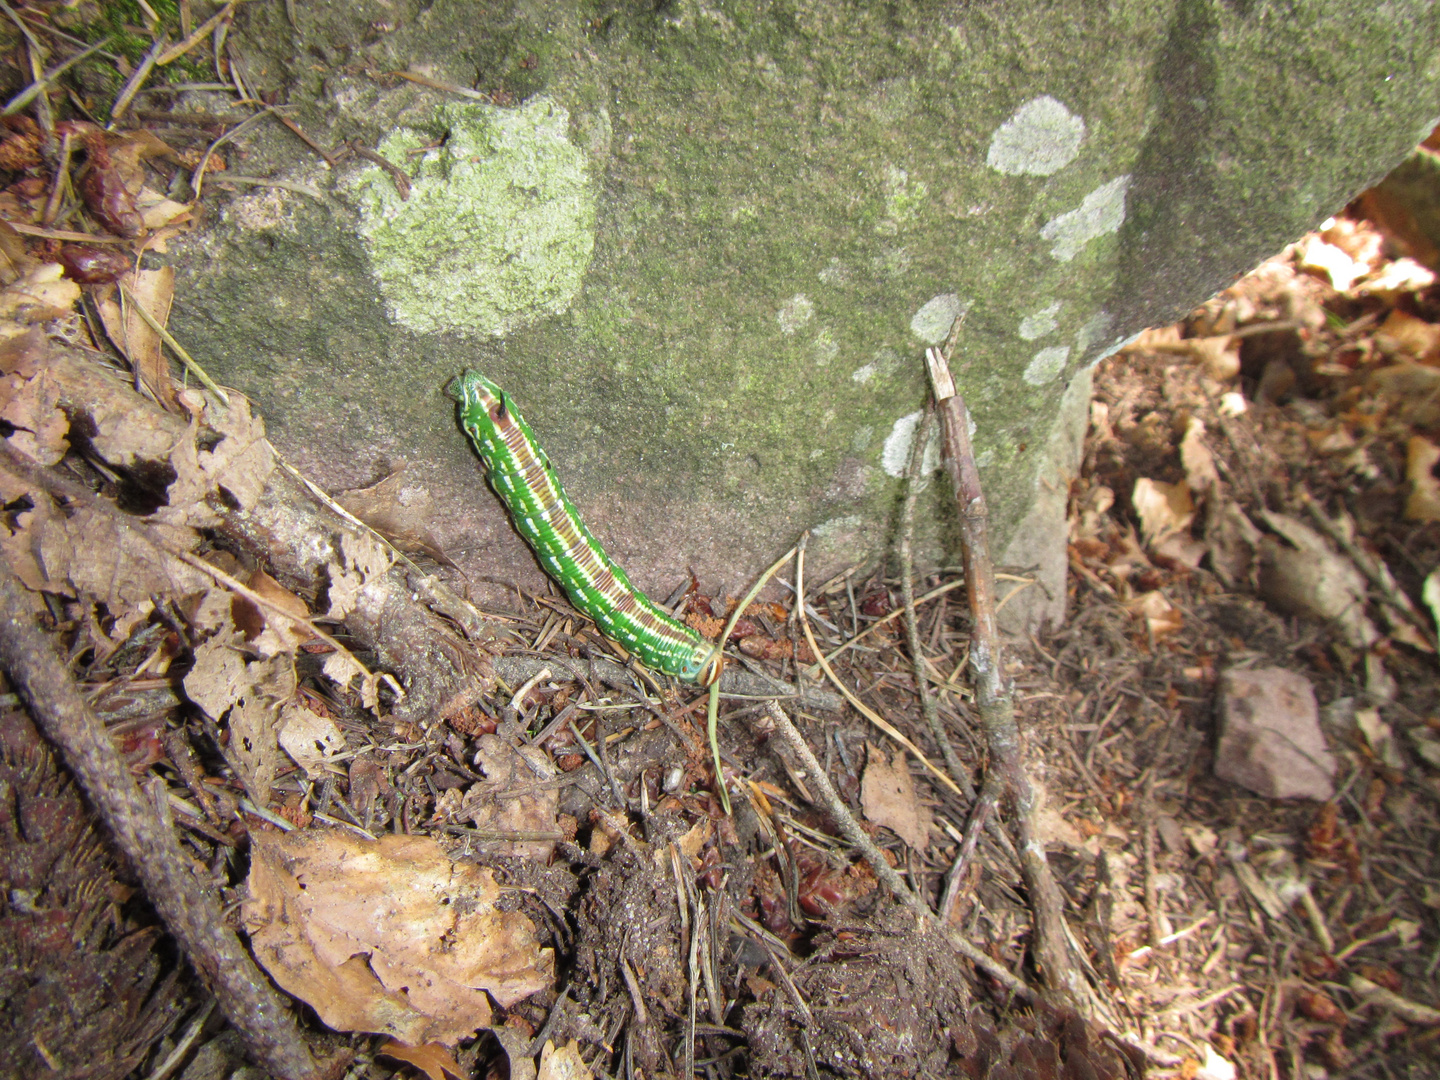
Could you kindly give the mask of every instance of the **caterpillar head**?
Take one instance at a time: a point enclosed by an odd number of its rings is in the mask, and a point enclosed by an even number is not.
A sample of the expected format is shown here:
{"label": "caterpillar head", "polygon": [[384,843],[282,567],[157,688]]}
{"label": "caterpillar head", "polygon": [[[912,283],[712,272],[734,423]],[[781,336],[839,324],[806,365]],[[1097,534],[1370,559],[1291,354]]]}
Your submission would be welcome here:
{"label": "caterpillar head", "polygon": [[482,415],[490,415],[498,407],[506,412],[510,411],[508,396],[502,389],[477,371],[467,370],[449,386],[450,393],[459,403],[463,419],[467,427],[480,422]]}

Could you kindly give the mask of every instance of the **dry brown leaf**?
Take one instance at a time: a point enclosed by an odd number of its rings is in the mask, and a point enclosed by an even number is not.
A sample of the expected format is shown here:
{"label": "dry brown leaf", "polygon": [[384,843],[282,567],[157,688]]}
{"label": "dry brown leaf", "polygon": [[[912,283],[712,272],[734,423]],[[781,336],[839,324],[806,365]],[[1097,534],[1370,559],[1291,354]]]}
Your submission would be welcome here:
{"label": "dry brown leaf", "polygon": [[1407,447],[1406,477],[1411,486],[1403,516],[1410,521],[1431,522],[1440,520],[1440,480],[1435,475],[1433,469],[1440,460],[1440,448],[1421,436],[1415,435],[1408,440]]}
{"label": "dry brown leaf", "polygon": [[301,767],[312,780],[322,779],[326,775],[325,764],[345,749],[344,736],[334,721],[292,701],[285,704],[281,710],[278,731],[278,741],[287,754]]}
{"label": "dry brown leaf", "polygon": [[1208,553],[1209,549],[1205,541],[1195,538],[1187,530],[1166,535],[1151,545],[1150,552],[1158,559],[1194,570],[1198,567]]}
{"label": "dry brown leaf", "polygon": [[148,187],[140,190],[135,199],[135,204],[147,229],[156,230],[168,225],[179,225],[189,222],[192,217],[191,207],[174,201]]}
{"label": "dry brown leaf", "polygon": [[1137,480],[1132,495],[1132,503],[1141,521],[1142,534],[1147,544],[1152,544],[1158,539],[1189,527],[1194,517],[1194,506],[1188,485],[1183,483],[1170,484],[1141,477]]}
{"label": "dry brown leaf", "polygon": [[1198,361],[1208,377],[1217,382],[1224,382],[1234,378],[1240,372],[1240,339],[1231,335],[1218,335],[1209,337],[1186,339],[1185,344],[1193,357]]}
{"label": "dry brown leaf", "polygon": [[861,802],[866,818],[876,824],[889,828],[915,850],[923,852],[928,845],[931,817],[929,809],[918,802],[914,783],[904,752],[897,749],[893,762],[887,758],[884,749],[867,742],[867,763],[861,782]]}
{"label": "dry brown leaf", "polygon": [[500,890],[488,868],[451,861],[431,838],[390,834],[373,843],[342,832],[310,829],[283,835],[252,833],[252,863],[241,913],[259,961],[286,991],[308,1002],[332,1030],[381,1032],[413,1047],[433,1042],[451,1046],[492,1022],[488,993],[505,1009],[552,983],[553,952],[539,948],[534,925],[521,911],[497,911]]}
{"label": "dry brown leaf", "polygon": [[417,483],[406,481],[403,462],[390,476],[370,487],[341,492],[334,497],[340,505],[403,551],[421,551],[445,565],[452,565],[429,530],[428,523],[432,510],[432,499],[428,491]]}
{"label": "dry brown leaf", "polygon": [[9,444],[27,457],[41,465],[50,466],[59,462],[70,447],[66,437],[69,430],[68,416],[59,407],[60,389],[49,373],[42,369],[29,378],[24,377],[19,371],[0,377],[0,420],[16,429],[6,438]]}
{"label": "dry brown leaf", "polygon": [[253,803],[262,809],[269,804],[271,786],[282,762],[276,731],[277,704],[260,693],[249,693],[229,711],[228,722],[230,760],[234,762],[240,779]]}
{"label": "dry brown leaf", "polygon": [[551,1040],[547,1040],[542,1050],[536,1080],[593,1080],[593,1074],[581,1057],[578,1040],[572,1038],[570,1042],[562,1047],[556,1048]]}
{"label": "dry brown leaf", "polygon": [[48,353],[48,346],[44,330],[37,326],[31,326],[14,336],[0,340],[0,375],[17,375],[24,379],[31,378],[44,368]]}
{"label": "dry brown leaf", "polygon": [[1181,344],[1181,331],[1178,324],[1167,324],[1165,325],[1146,328],[1132,341],[1121,350],[1127,352],[1168,351]]}
{"label": "dry brown leaf", "polygon": [[322,673],[341,689],[347,689],[357,676],[361,681],[359,692],[363,707],[377,712],[379,704],[378,691],[382,678],[398,693],[400,689],[392,677],[367,671],[350,652],[337,651],[327,655],[322,665]]}
{"label": "dry brown leaf", "polygon": [[1183,627],[1183,612],[1158,590],[1152,590],[1134,598],[1125,604],[1126,609],[1133,615],[1144,620],[1149,634],[1156,641],[1177,632]]}
{"label": "dry brown leaf", "polygon": [[340,532],[340,545],[343,564],[330,564],[329,608],[326,618],[340,620],[352,613],[359,603],[363,587],[371,578],[387,572],[392,563],[390,553],[385,546],[369,534],[347,527]]}
{"label": "dry brown leaf", "polygon": [[1380,633],[1365,615],[1366,579],[1350,560],[1336,551],[1323,536],[1303,523],[1285,515],[1261,511],[1266,524],[1286,540],[1290,547],[1267,535],[1261,542],[1258,588],[1262,597],[1285,613],[1306,615],[1332,621],[1338,626],[1348,643],[1357,648],[1368,648],[1380,639]]}
{"label": "dry brown leaf", "polygon": [[217,636],[195,648],[192,667],[183,680],[186,696],[213,720],[220,721],[228,710],[255,684],[248,673],[245,657],[223,636]]}
{"label": "dry brown leaf", "polygon": [[167,324],[174,292],[174,267],[165,266],[152,270],[131,271],[119,280],[130,292],[134,302],[124,301],[118,289],[108,289],[100,293],[97,305],[107,336],[127,360],[143,382],[166,408],[173,410],[175,403],[175,389],[159,335],[133,306],[138,303],[161,327]]}
{"label": "dry brown leaf", "polygon": [[1206,541],[1211,568],[1226,588],[1253,587],[1253,579],[1257,564],[1257,554],[1263,535],[1236,503],[1227,499],[1218,510],[1212,510],[1206,527]]}
{"label": "dry brown leaf", "polygon": [[[119,642],[154,610],[154,596],[183,597],[205,593],[210,580],[175,558],[155,548],[114,515],[82,505],[66,511],[57,510],[48,498],[37,499],[33,510],[18,517],[16,532],[0,540],[14,569],[29,587],[71,597],[85,594],[103,603],[114,624],[109,633]],[[186,529],[156,529],[171,546],[183,550],[193,545],[197,536]]]}
{"label": "dry brown leaf", "polygon": [[[274,453],[267,440],[263,420],[251,413],[248,401],[231,390],[229,408],[211,400],[205,409],[208,426],[222,438],[211,449],[201,449],[198,422],[192,420],[190,436],[170,452],[169,459],[177,475],[167,491],[169,505],[158,510],[153,517],[158,520],[184,520],[198,527],[219,524],[219,515],[207,504],[210,497],[219,489],[231,505],[247,510],[257,502],[275,466]],[[107,431],[105,435],[115,438],[119,432]]]}
{"label": "dry brown leaf", "polygon": [[68,314],[81,295],[80,286],[63,276],[63,266],[53,262],[40,264],[29,269],[17,280],[0,291],[0,326],[5,327],[4,337],[19,336],[28,324],[42,322]]}
{"label": "dry brown leaf", "polygon": [[470,1080],[470,1072],[456,1062],[452,1054],[442,1045],[433,1043],[412,1047],[391,1039],[379,1048],[378,1054],[405,1062],[423,1071],[430,1080],[445,1080],[448,1076],[457,1080]]}
{"label": "dry brown leaf", "polygon": [[1356,281],[1370,272],[1368,264],[1355,260],[1342,248],[1323,239],[1319,235],[1311,234],[1300,242],[1296,260],[1298,266],[1302,269],[1326,275],[1335,290],[1342,293],[1350,290]]}
{"label": "dry brown leaf", "polygon": [[1364,283],[1356,290],[1358,294],[1380,296],[1392,300],[1401,293],[1417,292],[1432,286],[1436,280],[1436,274],[1412,258],[1403,257],[1385,264],[1379,274]]}
{"label": "dry brown leaf", "polygon": [[230,759],[253,802],[262,807],[268,802],[271,783],[282,762],[276,727],[280,708],[295,696],[296,678],[292,656],[286,655],[248,662],[224,633],[197,647],[193,666],[182,681],[188,698],[218,723],[228,715]]}
{"label": "dry brown leaf", "polygon": [[1188,421],[1180,446],[1180,456],[1186,475],[1186,481],[1192,492],[1200,494],[1219,484],[1219,476],[1212,453],[1205,441],[1206,428],[1203,422],[1192,415]]}
{"label": "dry brown leaf", "polygon": [[246,637],[248,646],[263,658],[285,652],[292,652],[315,635],[308,626],[309,610],[304,600],[283,587],[264,571],[257,570],[250,574],[246,584],[259,597],[284,614],[279,614],[242,596],[236,595],[232,607],[234,622]]}
{"label": "dry brown leaf", "polygon": [[[511,833],[556,832],[560,789],[542,787],[535,791],[536,784],[555,777],[555,768],[549,755],[535,747],[512,747],[497,734],[482,734],[477,741],[474,762],[486,779],[468,790],[458,818],[471,820],[479,830]],[[527,857],[543,864],[552,856],[554,840],[488,841],[481,844],[482,848],[501,854]],[[517,795],[511,793],[516,788],[531,789]]]}
{"label": "dry brown leaf", "polygon": [[1416,361],[1434,362],[1440,355],[1440,327],[1396,307],[1391,310],[1383,323],[1375,330],[1375,343],[1386,355],[1403,354]]}

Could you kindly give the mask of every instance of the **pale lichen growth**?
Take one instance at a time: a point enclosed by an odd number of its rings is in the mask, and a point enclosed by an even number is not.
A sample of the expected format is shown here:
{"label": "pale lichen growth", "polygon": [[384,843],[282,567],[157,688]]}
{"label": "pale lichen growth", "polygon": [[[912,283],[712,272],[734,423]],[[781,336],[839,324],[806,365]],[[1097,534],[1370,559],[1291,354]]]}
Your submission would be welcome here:
{"label": "pale lichen growth", "polygon": [[1049,221],[1040,231],[1042,238],[1052,242],[1051,255],[1060,262],[1069,262],[1091,240],[1118,230],[1125,217],[1125,200],[1132,177],[1128,175],[1122,175],[1087,194],[1076,209],[1057,216]]}
{"label": "pale lichen growth", "polygon": [[1018,330],[1019,336],[1026,341],[1032,341],[1054,331],[1058,324],[1057,317],[1063,305],[1057,301],[1022,318]]}
{"label": "pale lichen growth", "polygon": [[1053,346],[1041,350],[1035,354],[1023,373],[1023,378],[1026,383],[1033,386],[1043,385],[1051,381],[1063,371],[1071,351],[1070,346]]}
{"label": "pale lichen growth", "polygon": [[927,344],[937,345],[946,339],[956,318],[969,309],[971,302],[962,300],[958,294],[946,293],[933,297],[918,309],[912,318],[910,325],[911,331],[918,339]]}
{"label": "pale lichen growth", "polygon": [[1022,106],[993,133],[987,156],[987,165],[1003,174],[1047,176],[1059,171],[1077,156],[1085,134],[1084,122],[1053,97],[1045,95],[1033,99]]}
{"label": "pale lichen growth", "polygon": [[361,215],[360,230],[390,316],[419,333],[460,332],[500,335],[543,316],[564,312],[578,293],[593,253],[597,199],[585,152],[570,143],[568,111],[543,96],[517,109],[504,109],[482,104],[448,104],[437,110],[434,131],[397,130],[380,144],[380,153],[411,177],[409,199],[403,199],[387,171],[371,165],[354,174],[350,186]]}

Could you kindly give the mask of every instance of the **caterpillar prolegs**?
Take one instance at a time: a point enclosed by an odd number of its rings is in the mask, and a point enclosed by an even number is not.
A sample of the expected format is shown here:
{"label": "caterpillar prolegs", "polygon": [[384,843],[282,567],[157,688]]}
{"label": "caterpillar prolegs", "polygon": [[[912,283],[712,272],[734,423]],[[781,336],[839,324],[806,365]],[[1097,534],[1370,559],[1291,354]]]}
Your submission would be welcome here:
{"label": "caterpillar prolegs", "polygon": [[528,424],[515,410],[510,395],[476,371],[466,371],[450,388],[459,403],[461,423],[483,462],[487,479],[506,507],[518,531],[531,546],[545,571],[563,587],[574,606],[593,620],[603,633],[638,657],[643,664],[689,682],[710,685],[718,678],[723,661],[721,649],[671,617],[631,584],[625,572],[611,560],[583,522]]}

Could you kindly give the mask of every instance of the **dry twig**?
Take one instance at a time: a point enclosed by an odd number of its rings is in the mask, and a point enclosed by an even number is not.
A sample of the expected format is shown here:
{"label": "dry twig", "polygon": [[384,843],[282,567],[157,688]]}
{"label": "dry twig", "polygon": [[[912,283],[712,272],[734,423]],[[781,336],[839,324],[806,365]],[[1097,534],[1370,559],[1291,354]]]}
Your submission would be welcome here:
{"label": "dry twig", "polygon": [[970,441],[967,410],[954,385],[946,357],[934,348],[927,350],[927,363],[941,421],[945,467],[952,481],[958,503],[964,549],[965,577],[974,630],[969,656],[976,689],[976,702],[992,755],[992,769],[984,785],[989,792],[1002,782],[1014,799],[1020,845],[1020,860],[1035,916],[1036,959],[1049,984],[1074,1007],[1082,1008],[1089,999],[1088,989],[1072,957],[1063,917],[1063,897],[1051,872],[1035,824],[1038,809],[1035,791],[1024,769],[1013,697],[1004,683],[1001,646],[995,615],[994,571],[988,544],[988,514]]}
{"label": "dry twig", "polygon": [[300,1080],[322,1076],[286,1005],[227,926],[213,897],[202,891],[189,859],[139,789],[111,740],[82,697],[28,608],[23,587],[8,570],[0,570],[0,664],[24,697],[37,724],[61,750],[66,763],[143,881],[146,893],[259,1061],[278,1076]]}

